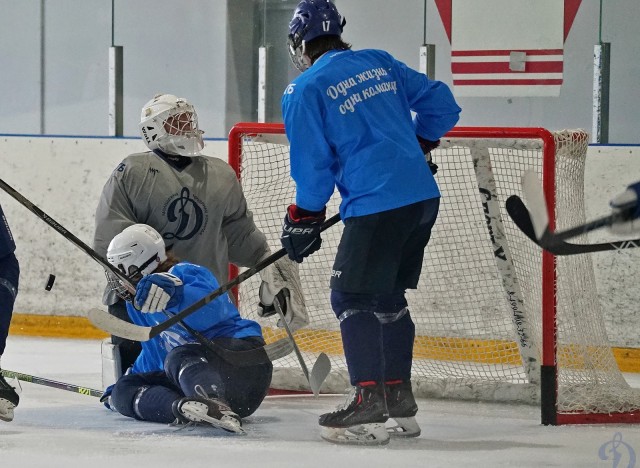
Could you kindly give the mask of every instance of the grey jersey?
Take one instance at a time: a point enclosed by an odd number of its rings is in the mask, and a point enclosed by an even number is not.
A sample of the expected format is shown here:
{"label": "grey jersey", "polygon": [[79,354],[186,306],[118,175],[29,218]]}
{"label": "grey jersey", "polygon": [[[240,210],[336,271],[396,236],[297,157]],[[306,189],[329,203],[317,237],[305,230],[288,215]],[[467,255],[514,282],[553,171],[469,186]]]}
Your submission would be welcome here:
{"label": "grey jersey", "polygon": [[235,173],[227,163],[219,159],[206,156],[190,157],[190,164],[181,169],[174,167],[161,157],[152,152],[131,154],[116,168],[105,185],[96,212],[95,223],[94,248],[99,254],[105,256],[111,239],[125,228],[136,223],[148,224],[161,233],[167,246],[178,258],[206,267],[212,271],[221,284],[226,283],[228,276],[228,262],[241,266],[253,266],[268,250],[267,240],[255,225]]}

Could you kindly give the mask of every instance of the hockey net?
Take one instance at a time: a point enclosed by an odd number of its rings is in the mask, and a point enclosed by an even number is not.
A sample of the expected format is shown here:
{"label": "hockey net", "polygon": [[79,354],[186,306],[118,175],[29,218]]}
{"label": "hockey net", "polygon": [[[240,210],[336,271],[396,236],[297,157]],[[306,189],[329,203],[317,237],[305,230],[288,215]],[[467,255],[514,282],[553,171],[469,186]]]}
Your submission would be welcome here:
{"label": "hockey net", "polygon": [[[440,397],[541,404],[544,424],[639,421],[640,393],[628,385],[617,365],[606,334],[603,316],[597,297],[593,266],[590,255],[555,257],[541,250],[521,233],[505,212],[505,199],[513,193],[522,196],[521,175],[531,168],[544,180],[546,198],[556,215],[551,217],[557,230],[584,223],[584,169],[588,135],[579,129],[551,133],[543,129],[513,128],[458,128],[448,134],[432,156],[440,168],[436,177],[442,193],[440,213],[427,249],[419,289],[407,291],[409,306],[416,329],[412,378],[415,393],[422,397]],[[288,144],[281,124],[243,124],[235,125],[229,136],[229,162],[236,170],[257,226],[266,234],[273,251],[280,249],[279,235],[286,206],[295,201],[295,187],[289,173]],[[343,393],[349,385],[338,322],[329,303],[329,278],[342,228],[341,222],[323,233],[322,249],[306,259],[299,268],[311,324],[294,334],[309,367],[322,351],[331,358],[332,370],[321,391]],[[256,314],[260,281],[257,275],[242,283],[237,293],[242,316],[261,322],[267,343],[286,336],[284,331],[275,327],[275,319],[260,319]],[[294,354],[274,362],[273,388],[308,391],[308,385]],[[341,197],[336,192],[327,206],[327,216],[337,213]]]}

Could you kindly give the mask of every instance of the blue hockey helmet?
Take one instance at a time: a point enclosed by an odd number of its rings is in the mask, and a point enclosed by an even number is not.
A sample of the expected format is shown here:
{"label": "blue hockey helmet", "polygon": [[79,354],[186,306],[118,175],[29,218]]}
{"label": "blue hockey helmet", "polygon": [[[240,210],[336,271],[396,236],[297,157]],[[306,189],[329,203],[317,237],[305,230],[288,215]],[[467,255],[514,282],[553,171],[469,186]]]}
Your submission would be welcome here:
{"label": "blue hockey helmet", "polygon": [[294,65],[301,71],[306,70],[310,64],[304,58],[304,43],[325,35],[334,35],[341,36],[346,20],[341,16],[333,2],[329,0],[302,0],[297,6],[292,19],[289,24],[289,51]]}

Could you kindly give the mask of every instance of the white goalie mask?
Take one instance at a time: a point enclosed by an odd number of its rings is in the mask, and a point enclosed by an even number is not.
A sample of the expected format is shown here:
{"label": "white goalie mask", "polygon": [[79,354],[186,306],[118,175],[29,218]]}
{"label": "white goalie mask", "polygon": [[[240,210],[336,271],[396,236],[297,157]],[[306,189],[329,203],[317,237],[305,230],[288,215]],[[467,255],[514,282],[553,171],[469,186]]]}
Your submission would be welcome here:
{"label": "white goalie mask", "polygon": [[193,106],[185,99],[169,94],[158,94],[143,106],[141,114],[140,129],[142,138],[150,150],[158,149],[163,152],[170,155],[191,156],[199,155],[204,147],[204,142],[202,136],[204,132],[199,129],[197,114]]}
{"label": "white goalie mask", "polygon": [[[153,273],[160,264],[167,259],[164,240],[156,230],[146,224],[135,224],[128,227],[113,238],[108,247],[107,254],[107,261],[128,277],[135,283],[145,276]],[[121,297],[126,300],[130,300],[135,291],[131,291],[109,272],[106,272],[110,287]]]}

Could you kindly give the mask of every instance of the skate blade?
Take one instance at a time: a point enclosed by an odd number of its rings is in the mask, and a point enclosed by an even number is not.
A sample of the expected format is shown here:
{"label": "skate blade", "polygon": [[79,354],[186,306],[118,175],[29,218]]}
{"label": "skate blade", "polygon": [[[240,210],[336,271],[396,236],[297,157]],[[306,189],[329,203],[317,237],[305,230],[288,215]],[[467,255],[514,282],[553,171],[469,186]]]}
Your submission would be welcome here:
{"label": "skate blade", "polygon": [[321,426],[321,437],[326,441],[337,444],[354,445],[367,445],[376,446],[388,444],[390,439],[389,435],[385,427],[384,423],[372,423],[344,428],[334,428]]}
{"label": "skate blade", "polygon": [[0,420],[7,422],[11,422],[14,418],[14,408],[17,406],[7,400],[0,398]]}
{"label": "skate blade", "polygon": [[389,418],[387,427],[385,428],[391,437],[406,438],[417,437],[421,434],[421,430],[414,417],[410,417],[406,418]]}
{"label": "skate blade", "polygon": [[236,434],[245,435],[246,431],[241,426],[236,419],[230,416],[225,416],[221,419],[217,419],[212,417],[207,414],[208,410],[206,407],[202,406],[189,405],[187,408],[185,404],[181,410],[182,414],[190,420],[197,423],[200,422],[205,422],[213,426]]}

